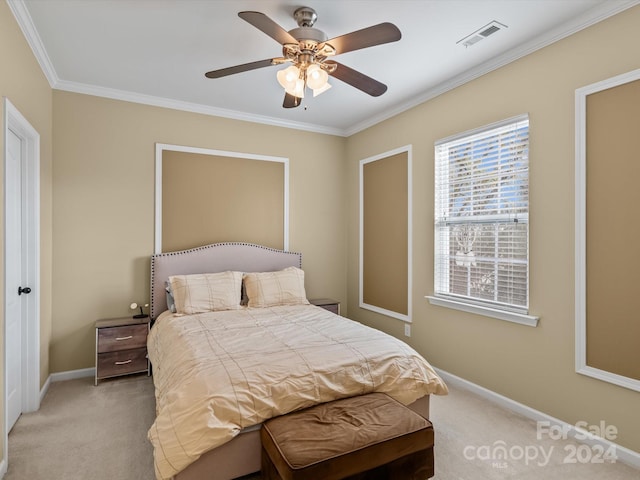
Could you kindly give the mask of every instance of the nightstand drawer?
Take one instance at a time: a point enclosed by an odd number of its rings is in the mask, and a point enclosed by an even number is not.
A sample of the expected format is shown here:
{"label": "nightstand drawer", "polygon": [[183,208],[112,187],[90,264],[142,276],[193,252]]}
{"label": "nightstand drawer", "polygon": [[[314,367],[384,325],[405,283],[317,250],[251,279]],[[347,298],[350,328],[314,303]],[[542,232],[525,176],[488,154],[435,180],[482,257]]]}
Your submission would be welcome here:
{"label": "nightstand drawer", "polygon": [[148,365],[146,348],[139,348],[137,349],[111,352],[107,353],[102,353],[98,355],[97,364],[97,378],[103,378],[137,372],[147,371]]}
{"label": "nightstand drawer", "polygon": [[98,354],[109,352],[146,347],[146,343],[148,330],[148,325],[146,324],[131,325],[103,328],[99,328],[98,332],[97,347]]}

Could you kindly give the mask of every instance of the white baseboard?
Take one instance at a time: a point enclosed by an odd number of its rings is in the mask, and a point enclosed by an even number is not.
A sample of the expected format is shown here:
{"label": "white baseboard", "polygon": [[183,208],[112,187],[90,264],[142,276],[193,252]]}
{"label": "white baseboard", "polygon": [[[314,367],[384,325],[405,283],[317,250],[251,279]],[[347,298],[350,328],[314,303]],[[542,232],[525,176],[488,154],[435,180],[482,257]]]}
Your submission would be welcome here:
{"label": "white baseboard", "polygon": [[454,375],[440,369],[436,368],[435,369],[445,382],[476,394],[502,407],[520,414],[525,417],[537,421],[544,421],[567,432],[567,436],[572,438],[578,442],[590,445],[600,445],[606,450],[610,447],[614,447],[616,452],[617,460],[632,467],[640,469],[640,453],[619,445],[609,440],[594,436],[582,429],[520,403],[497,393]]}
{"label": "white baseboard", "polygon": [[88,368],[68,371],[52,373],[50,376],[52,382],[62,381],[95,376],[95,367]]}
{"label": "white baseboard", "polygon": [[58,372],[50,374],[42,388],[40,392],[40,402],[41,404],[52,382],[55,382],[95,376],[95,368],[91,367],[93,368],[88,368],[69,371],[62,372]]}
{"label": "white baseboard", "polygon": [[84,369],[79,369],[70,371],[51,373],[45,382],[40,392],[40,404],[41,404],[52,382],[68,380],[89,377],[95,376],[95,368],[88,368]]}
{"label": "white baseboard", "polygon": [[49,375],[42,388],[41,389],[40,394],[39,405],[41,405],[44,398],[50,386],[52,379],[51,375]]}
{"label": "white baseboard", "polygon": [[7,464],[6,459],[4,459],[0,461],[0,479],[2,479],[7,472]]}

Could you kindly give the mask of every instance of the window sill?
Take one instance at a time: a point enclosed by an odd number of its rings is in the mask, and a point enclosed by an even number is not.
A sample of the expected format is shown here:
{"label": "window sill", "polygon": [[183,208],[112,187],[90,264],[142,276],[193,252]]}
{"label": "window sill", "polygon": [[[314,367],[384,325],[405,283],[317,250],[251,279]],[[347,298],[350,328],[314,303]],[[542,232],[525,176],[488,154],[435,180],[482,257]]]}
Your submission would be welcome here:
{"label": "window sill", "polygon": [[494,309],[490,308],[456,301],[440,297],[430,296],[426,296],[430,304],[485,316],[533,327],[538,327],[539,316],[534,316]]}

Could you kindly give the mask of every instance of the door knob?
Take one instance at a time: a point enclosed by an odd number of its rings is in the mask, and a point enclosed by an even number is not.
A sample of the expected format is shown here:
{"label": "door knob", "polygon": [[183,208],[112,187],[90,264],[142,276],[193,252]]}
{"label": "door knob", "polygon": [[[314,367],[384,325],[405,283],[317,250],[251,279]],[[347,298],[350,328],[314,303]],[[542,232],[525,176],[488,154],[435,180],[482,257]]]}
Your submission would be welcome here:
{"label": "door knob", "polygon": [[18,295],[24,294],[28,294],[31,293],[31,288],[27,287],[23,288],[20,286],[19,285],[18,291]]}

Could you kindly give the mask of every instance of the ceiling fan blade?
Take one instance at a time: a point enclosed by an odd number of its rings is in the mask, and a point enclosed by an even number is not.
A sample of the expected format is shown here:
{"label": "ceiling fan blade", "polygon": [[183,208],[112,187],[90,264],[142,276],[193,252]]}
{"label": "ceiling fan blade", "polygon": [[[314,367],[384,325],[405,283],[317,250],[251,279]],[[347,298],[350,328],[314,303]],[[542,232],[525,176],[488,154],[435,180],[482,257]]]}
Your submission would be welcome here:
{"label": "ceiling fan blade", "polygon": [[285,97],[283,103],[283,107],[286,108],[293,108],[298,107],[301,103],[301,98],[295,96],[285,92]]}
{"label": "ceiling fan blade", "polygon": [[337,65],[337,68],[330,75],[374,97],[379,96],[386,92],[388,86],[353,69],[337,62],[332,61],[330,62],[324,62]]}
{"label": "ceiling fan blade", "polygon": [[280,26],[263,13],[252,11],[243,11],[238,13],[238,16],[263,32],[283,45],[286,44],[298,44],[298,40],[297,40]]}
{"label": "ceiling fan blade", "polygon": [[373,46],[397,41],[401,39],[401,32],[393,23],[385,22],[340,36],[324,42],[330,44],[336,51],[336,55]]}
{"label": "ceiling fan blade", "polygon": [[267,59],[248,63],[211,71],[204,74],[208,78],[218,78],[243,72],[265,67],[275,65],[274,59]]}

